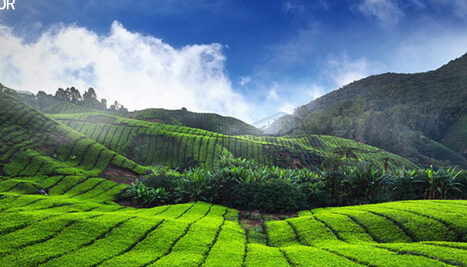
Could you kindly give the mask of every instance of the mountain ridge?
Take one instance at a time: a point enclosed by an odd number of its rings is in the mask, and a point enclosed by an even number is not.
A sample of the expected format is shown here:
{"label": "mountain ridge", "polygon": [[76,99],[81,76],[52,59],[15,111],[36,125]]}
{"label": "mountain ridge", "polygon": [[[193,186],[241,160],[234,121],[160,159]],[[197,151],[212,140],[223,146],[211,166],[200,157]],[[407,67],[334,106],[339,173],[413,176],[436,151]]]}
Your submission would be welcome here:
{"label": "mountain ridge", "polygon": [[[458,165],[467,168],[466,153],[465,155],[467,135],[456,136],[456,141],[446,140],[445,136],[450,136],[448,129],[462,119],[467,113],[467,54],[450,62],[433,71],[411,74],[386,73],[372,76],[353,82],[296,109],[293,115],[282,117],[269,128],[275,130],[275,134],[328,134],[351,139],[389,150],[422,165]],[[460,124],[461,129],[466,127]]]}

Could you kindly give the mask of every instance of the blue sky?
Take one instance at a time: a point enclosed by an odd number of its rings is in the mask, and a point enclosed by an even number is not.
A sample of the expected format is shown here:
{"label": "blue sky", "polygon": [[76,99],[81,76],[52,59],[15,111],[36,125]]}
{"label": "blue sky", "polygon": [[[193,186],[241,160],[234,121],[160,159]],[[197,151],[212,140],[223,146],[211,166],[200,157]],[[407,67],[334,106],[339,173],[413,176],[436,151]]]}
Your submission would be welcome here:
{"label": "blue sky", "polygon": [[16,0],[15,10],[0,11],[0,45],[7,48],[0,51],[0,81],[10,87],[24,90],[53,92],[58,87],[76,86],[82,90],[92,85],[99,95],[111,101],[116,99],[131,109],[154,107],[177,108],[184,106],[191,110],[209,111],[236,116],[251,122],[279,111],[291,112],[294,108],[348,83],[366,76],[386,72],[416,72],[434,69],[467,52],[467,0],[318,0],[314,1],[284,0],[210,0],[140,0],[136,1],[72,0]]}

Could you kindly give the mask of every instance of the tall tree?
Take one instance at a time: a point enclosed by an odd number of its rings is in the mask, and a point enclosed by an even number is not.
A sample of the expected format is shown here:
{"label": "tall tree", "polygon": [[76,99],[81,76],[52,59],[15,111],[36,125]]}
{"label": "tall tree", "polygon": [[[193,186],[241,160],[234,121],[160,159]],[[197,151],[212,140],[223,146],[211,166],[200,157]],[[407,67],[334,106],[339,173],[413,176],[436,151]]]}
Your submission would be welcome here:
{"label": "tall tree", "polygon": [[97,100],[97,96],[95,90],[91,87],[83,94],[83,98],[82,102],[83,106],[90,108],[98,109],[102,109],[102,104]]}
{"label": "tall tree", "polygon": [[96,100],[97,98],[97,96],[95,91],[91,86],[83,95],[83,100]]}
{"label": "tall tree", "polygon": [[106,110],[107,108],[107,100],[104,98],[102,98],[100,102],[102,106],[102,109]]}
{"label": "tall tree", "polygon": [[76,104],[77,104],[82,101],[82,98],[80,92],[76,88],[72,87],[71,88],[67,88],[66,92],[67,94],[68,101],[73,103]]}
{"label": "tall tree", "polygon": [[58,88],[58,89],[55,94],[55,98],[58,100],[64,101],[68,101],[67,92],[62,88]]}
{"label": "tall tree", "polygon": [[44,91],[39,91],[36,96],[37,102],[37,107],[38,105],[39,109],[43,109],[54,104],[56,102],[56,98],[51,95],[47,95]]}

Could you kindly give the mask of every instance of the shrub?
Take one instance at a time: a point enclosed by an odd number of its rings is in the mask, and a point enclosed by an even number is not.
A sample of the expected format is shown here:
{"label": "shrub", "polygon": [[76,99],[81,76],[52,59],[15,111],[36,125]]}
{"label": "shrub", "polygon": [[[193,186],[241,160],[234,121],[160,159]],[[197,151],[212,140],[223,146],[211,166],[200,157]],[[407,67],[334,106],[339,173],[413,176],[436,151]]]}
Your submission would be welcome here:
{"label": "shrub", "polygon": [[394,200],[423,199],[423,186],[419,183],[415,183],[416,177],[415,179],[416,170],[408,170],[402,169],[393,174],[391,181],[391,199]]}
{"label": "shrub", "polygon": [[453,168],[445,169],[441,168],[435,171],[431,165],[429,168],[425,169],[417,170],[415,174],[416,180],[415,178],[414,183],[419,183],[424,189],[424,199],[442,199],[447,197],[453,195],[454,192],[461,192],[461,184],[457,183],[456,178],[463,172],[454,170]]}
{"label": "shrub", "polygon": [[122,196],[146,205],[157,205],[169,203],[181,203],[195,201],[204,201],[229,206],[234,208],[272,212],[289,212],[325,206],[336,206],[374,203],[393,200],[450,197],[465,198],[467,176],[465,172],[459,172],[452,169],[440,169],[436,171],[431,168],[410,171],[400,170],[394,173],[388,173],[364,162],[360,162],[352,166],[338,166],[329,170],[316,172],[306,169],[299,170],[293,169],[283,169],[261,165],[252,160],[238,159],[231,156],[221,156],[212,170],[197,167],[185,171],[181,174],[165,170],[161,173],[155,172],[149,175],[142,181],[138,181],[129,187]]}
{"label": "shrub", "polygon": [[298,185],[291,184],[278,179],[279,180],[274,180],[264,183],[242,183],[235,185],[232,189],[232,193],[233,197],[230,204],[237,208],[251,210],[259,210],[269,212],[295,211],[308,208],[307,196],[305,192],[301,190]]}
{"label": "shrub", "polygon": [[145,179],[141,182],[148,187],[157,188],[163,188],[167,191],[172,191],[176,186],[176,178],[177,180],[176,174],[164,171],[160,172],[153,170],[152,169],[152,173],[145,177]]}
{"label": "shrub", "polygon": [[163,204],[166,204],[171,197],[169,193],[163,188],[154,188],[146,186],[142,181],[136,180],[136,182],[129,186],[123,193],[122,197],[125,199],[131,199],[136,202],[145,205],[151,206],[155,206]]}

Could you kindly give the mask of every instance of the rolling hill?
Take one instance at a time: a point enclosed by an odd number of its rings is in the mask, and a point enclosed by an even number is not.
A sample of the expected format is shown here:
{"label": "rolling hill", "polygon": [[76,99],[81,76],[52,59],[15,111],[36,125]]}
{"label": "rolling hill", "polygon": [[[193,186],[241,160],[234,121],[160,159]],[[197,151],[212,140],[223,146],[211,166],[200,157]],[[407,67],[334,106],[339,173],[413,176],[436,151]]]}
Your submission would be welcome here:
{"label": "rolling hill", "polygon": [[201,113],[191,112],[183,108],[179,110],[155,109],[147,109],[138,111],[130,112],[127,117],[142,120],[166,124],[196,128],[218,133],[229,135],[263,135],[262,131],[238,119],[231,117],[227,117],[212,113]]}
{"label": "rolling hill", "polygon": [[467,104],[467,54],[434,71],[414,74],[401,74],[389,73],[373,76],[354,82],[315,100],[297,109],[293,115],[283,117],[269,128],[266,132],[273,132],[277,134],[327,134],[347,138],[385,149],[408,159],[418,164],[426,166],[433,165],[442,166],[457,165],[467,169],[467,132],[466,128]]}
{"label": "rolling hill", "polygon": [[[230,135],[255,135],[259,136],[263,135],[262,131],[242,121],[232,117],[227,117],[212,113],[201,113],[191,112],[184,109],[178,110],[156,109],[146,109],[144,110],[137,110],[120,116],[151,122],[157,122],[157,123],[195,128]],[[43,112],[49,114],[61,114],[84,113],[97,113],[112,114],[112,112],[94,109],[71,103],[62,101],[56,103],[41,110]]]}
{"label": "rolling hill", "polygon": [[226,135],[199,129],[144,121],[120,117],[108,114],[96,113],[83,113],[81,114],[54,114],[53,118],[65,124],[69,127],[93,139],[111,149],[143,165],[163,165],[172,168],[183,169],[199,165],[210,169],[218,157],[223,154],[227,154],[248,159],[253,159],[262,164],[286,168],[293,167],[316,167],[326,158],[331,156],[336,149],[345,147],[353,149],[360,159],[381,167],[388,161],[390,170],[402,167],[411,168],[416,167],[413,163],[383,150],[342,138],[314,135],[294,137],[272,137],[245,135]]}

